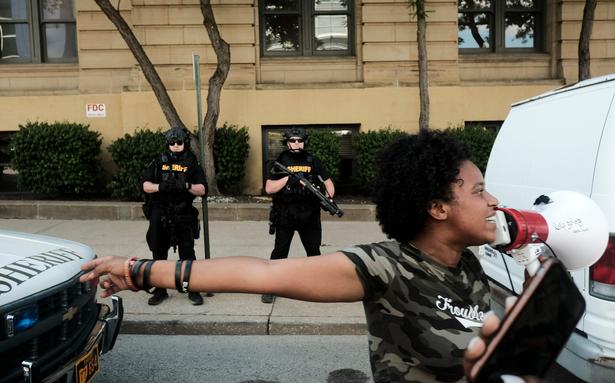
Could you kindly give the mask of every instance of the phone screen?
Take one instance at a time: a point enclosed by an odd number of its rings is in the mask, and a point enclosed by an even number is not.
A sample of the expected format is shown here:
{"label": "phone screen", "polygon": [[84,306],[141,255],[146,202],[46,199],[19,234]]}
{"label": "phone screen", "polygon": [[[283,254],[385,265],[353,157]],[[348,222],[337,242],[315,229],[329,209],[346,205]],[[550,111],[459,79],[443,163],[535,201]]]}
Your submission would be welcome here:
{"label": "phone screen", "polygon": [[492,339],[485,354],[486,360],[479,361],[475,366],[480,371],[471,374],[476,382],[500,381],[499,376],[503,374],[543,376],[565,345],[585,309],[585,300],[560,262],[554,259],[549,259],[538,272],[509,313],[502,321],[501,330]]}

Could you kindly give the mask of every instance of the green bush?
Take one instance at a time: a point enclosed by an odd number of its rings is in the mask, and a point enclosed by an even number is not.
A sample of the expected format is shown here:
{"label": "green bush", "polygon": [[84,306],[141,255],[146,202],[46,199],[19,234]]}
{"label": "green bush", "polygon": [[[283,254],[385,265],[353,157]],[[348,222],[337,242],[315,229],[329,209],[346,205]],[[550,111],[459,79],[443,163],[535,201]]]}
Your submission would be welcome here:
{"label": "green bush", "polygon": [[330,177],[336,182],[339,176],[340,160],[339,152],[340,148],[340,141],[337,135],[331,131],[321,129],[323,130],[308,130],[309,137],[307,151],[315,157],[318,158],[329,173]]}
{"label": "green bush", "polygon": [[469,126],[467,127],[452,127],[445,130],[451,133],[465,143],[469,150],[470,154],[470,158],[484,174],[490,153],[497,134],[495,131],[479,126]]}
{"label": "green bush", "polygon": [[222,193],[238,194],[241,190],[241,184],[245,174],[246,167],[246,163],[249,153],[249,140],[248,127],[239,127],[225,123],[222,127],[218,127],[215,131],[214,144],[213,150],[214,154],[214,163],[216,174],[216,179],[218,186]]}
{"label": "green bush", "polygon": [[98,157],[101,151],[101,142],[100,133],[88,130],[90,125],[66,122],[29,122],[20,126],[13,139],[12,167],[18,171],[18,184],[24,189],[43,194],[54,195],[81,195],[96,192],[99,180],[102,173]]}
{"label": "green bush", "polygon": [[126,134],[122,137],[112,142],[108,149],[118,169],[108,186],[113,197],[122,199],[137,200],[142,200],[142,182],[141,177],[145,168],[155,156],[165,150],[165,137],[160,131],[138,130],[132,135]]}
{"label": "green bush", "polygon": [[389,143],[398,138],[407,134],[400,130],[392,130],[390,127],[386,129],[377,131],[360,132],[357,136],[353,138],[353,148],[356,154],[357,173],[355,181],[359,186],[359,190],[365,193],[370,192],[378,171],[377,164],[377,158],[381,150]]}

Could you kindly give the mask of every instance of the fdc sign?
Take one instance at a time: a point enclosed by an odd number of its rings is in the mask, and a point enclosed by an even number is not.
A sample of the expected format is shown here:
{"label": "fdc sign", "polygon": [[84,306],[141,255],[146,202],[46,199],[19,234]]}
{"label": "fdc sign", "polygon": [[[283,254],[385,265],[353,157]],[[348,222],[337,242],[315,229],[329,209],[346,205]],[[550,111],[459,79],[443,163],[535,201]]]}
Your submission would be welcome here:
{"label": "fdc sign", "polygon": [[86,104],[86,117],[106,117],[106,105],[103,103],[90,103]]}

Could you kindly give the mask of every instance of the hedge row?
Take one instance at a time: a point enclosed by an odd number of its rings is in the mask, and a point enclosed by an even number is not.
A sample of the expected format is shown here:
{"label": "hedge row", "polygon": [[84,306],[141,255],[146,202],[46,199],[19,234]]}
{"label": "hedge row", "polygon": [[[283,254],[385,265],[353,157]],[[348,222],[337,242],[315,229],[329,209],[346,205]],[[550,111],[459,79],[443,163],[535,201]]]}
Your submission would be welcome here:
{"label": "hedge row", "polygon": [[[128,134],[112,143],[109,148],[112,158],[118,169],[109,185],[110,192],[113,197],[123,199],[138,200],[142,198],[141,176],[144,169],[158,154],[165,150],[165,140],[162,131],[139,130],[133,135]],[[244,177],[247,158],[249,153],[249,137],[247,127],[239,128],[233,125],[224,124],[224,126],[216,129],[214,141],[214,164],[216,171],[216,180],[221,191],[225,193],[237,193],[241,188],[241,183]]]}
{"label": "hedge row", "polygon": [[[393,130],[388,128],[383,130],[377,131],[361,132],[353,139],[353,144],[356,155],[357,167],[356,183],[363,192],[369,193],[377,172],[377,168],[376,159],[380,151],[389,143],[394,140],[408,134],[399,130]],[[465,144],[468,149],[471,161],[475,163],[484,174],[490,153],[497,134],[494,130],[479,126],[469,126],[467,127],[452,127],[445,130],[449,132]]]}
{"label": "hedge row", "polygon": [[[18,173],[18,184],[22,189],[51,196],[81,196],[101,193],[101,189],[119,199],[140,200],[142,196],[141,176],[144,169],[154,157],[165,149],[165,139],[161,131],[139,130],[132,134],[127,134],[111,143],[108,149],[117,168],[108,185],[104,184],[102,168],[100,164],[101,142],[100,133],[91,131],[88,125],[68,122],[29,122],[20,126],[11,143],[12,147],[11,165]],[[223,192],[239,192],[245,173],[245,165],[249,151],[249,141],[248,129],[226,124],[215,131],[214,154],[218,185]]]}
{"label": "hedge row", "polygon": [[[88,125],[66,122],[29,122],[22,126],[13,138],[12,167],[19,172],[18,182],[22,188],[38,193],[52,195],[84,195],[106,190],[115,198],[137,200],[142,198],[141,177],[143,169],[157,154],[164,150],[164,137],[161,131],[139,130],[132,134],[127,134],[111,143],[108,149],[117,168],[109,184],[105,186],[101,177],[103,173],[99,161],[102,140],[99,133],[90,131]],[[217,182],[221,192],[235,194],[241,192],[249,150],[249,136],[247,127],[225,124],[215,130],[214,153]],[[356,166],[355,184],[358,192],[369,193],[377,172],[376,159],[379,152],[390,142],[408,133],[388,128],[383,130],[362,132],[353,138]],[[340,141],[333,132],[321,130],[310,130],[309,151],[321,160],[335,182],[339,175],[340,160],[339,155]],[[456,127],[447,129],[468,145],[473,162],[484,172],[496,132],[480,127]]]}
{"label": "hedge row", "polygon": [[45,122],[28,122],[20,128],[13,138],[12,143],[14,149],[12,153],[11,166],[19,172],[18,183],[21,188],[38,193],[53,195],[78,195],[95,193],[100,184],[102,171],[97,157],[101,151],[101,142],[100,133],[88,130],[88,125],[66,122],[58,122],[50,124]]}

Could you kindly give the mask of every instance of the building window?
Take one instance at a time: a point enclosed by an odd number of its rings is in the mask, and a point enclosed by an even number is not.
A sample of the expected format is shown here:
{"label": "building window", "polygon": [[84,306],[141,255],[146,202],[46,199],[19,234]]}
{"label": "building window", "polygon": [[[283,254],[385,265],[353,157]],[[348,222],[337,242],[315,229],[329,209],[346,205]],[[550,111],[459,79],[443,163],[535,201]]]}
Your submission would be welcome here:
{"label": "building window", "polygon": [[353,43],[353,0],[264,0],[259,2],[261,52],[263,56],[311,56],[334,55],[351,55]]}
{"label": "building window", "polygon": [[76,26],[73,0],[0,0],[0,63],[11,63],[72,62],[77,61],[77,49]]}
{"label": "building window", "polygon": [[458,45],[461,53],[480,52],[512,52],[537,51],[542,49],[543,21],[543,0],[458,0]]}

